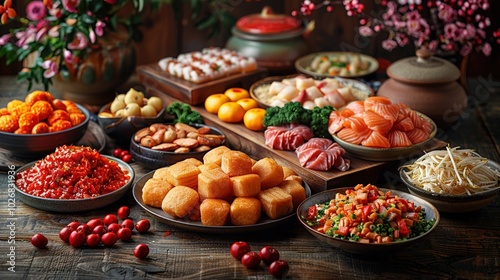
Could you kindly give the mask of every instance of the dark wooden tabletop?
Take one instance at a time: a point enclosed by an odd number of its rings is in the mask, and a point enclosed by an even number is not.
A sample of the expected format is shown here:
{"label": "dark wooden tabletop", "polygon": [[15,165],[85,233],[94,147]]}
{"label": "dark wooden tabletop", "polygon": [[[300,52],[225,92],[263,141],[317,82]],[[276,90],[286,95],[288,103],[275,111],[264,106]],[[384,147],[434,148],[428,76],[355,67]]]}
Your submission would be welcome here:
{"label": "dark wooden tabletop", "polygon": [[[321,243],[306,231],[296,219],[283,226],[250,233],[225,234],[204,233],[180,229],[157,220],[140,207],[129,192],[117,202],[101,209],[78,213],[53,213],[29,207],[19,200],[9,201],[8,192],[10,181],[6,172],[0,175],[0,279],[7,279],[178,279],[273,279],[263,264],[258,269],[248,269],[229,255],[229,247],[234,241],[243,240],[249,243],[254,252],[266,245],[273,245],[280,253],[280,258],[289,262],[290,270],[286,279],[500,279],[500,198],[485,208],[473,213],[461,214],[441,214],[440,224],[429,237],[411,248],[385,255],[375,256],[350,255]],[[439,131],[437,137],[453,146],[475,149],[481,155],[495,161],[500,162],[500,93],[496,84],[486,78],[480,78],[469,90],[469,107],[461,120],[452,127]],[[137,220],[145,218],[151,222],[151,229],[145,234],[134,233],[131,242],[117,242],[113,247],[81,248],[75,249],[61,241],[58,236],[59,230],[73,220],[85,222],[93,218],[101,218],[110,213],[114,213],[123,205],[130,206],[132,219]],[[27,94],[25,86],[16,84],[14,77],[0,77],[0,108],[15,98],[21,99]],[[404,187],[384,174],[391,174],[391,165],[385,172],[381,172],[376,186],[407,191]],[[147,243],[151,250],[148,259],[140,260],[133,256],[134,247],[140,243]],[[30,240],[35,233],[43,233],[49,240],[47,249],[38,249],[31,245]],[[137,163],[132,163],[138,178],[148,170]],[[103,153],[109,152],[113,145],[109,143]]]}

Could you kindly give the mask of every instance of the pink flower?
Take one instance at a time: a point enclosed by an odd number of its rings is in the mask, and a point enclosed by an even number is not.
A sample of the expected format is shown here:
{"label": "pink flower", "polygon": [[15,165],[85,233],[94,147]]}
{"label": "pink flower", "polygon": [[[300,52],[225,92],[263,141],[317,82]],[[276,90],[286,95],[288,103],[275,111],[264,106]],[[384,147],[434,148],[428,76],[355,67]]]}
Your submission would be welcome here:
{"label": "pink flower", "polygon": [[359,26],[359,32],[362,36],[367,37],[369,37],[373,35],[374,34],[373,30],[369,27],[365,26],[361,26],[360,28]]}
{"label": "pink flower", "polygon": [[43,74],[44,77],[48,79],[52,78],[54,76],[58,73],[58,71],[56,63],[52,60],[47,60],[43,62],[42,66],[45,70]]}
{"label": "pink flower", "polygon": [[398,45],[396,41],[388,39],[383,41],[382,42],[382,47],[386,50],[391,51]]}
{"label": "pink flower", "polygon": [[11,34],[7,33],[0,37],[0,46],[2,46],[9,42],[9,41],[12,36]]}
{"label": "pink flower", "polygon": [[62,2],[64,9],[72,13],[76,13],[77,12],[77,8],[79,4],[80,0],[62,0]]}
{"label": "pink flower", "polygon": [[450,6],[446,4],[442,3],[444,4],[439,5],[438,14],[438,18],[444,21],[445,22],[450,22],[454,21],[457,15],[456,11]]}
{"label": "pink flower", "polygon": [[43,19],[46,15],[46,9],[42,1],[32,1],[27,5],[26,10],[26,15],[29,20],[33,21],[37,21]]}
{"label": "pink flower", "polygon": [[104,33],[104,29],[106,25],[105,23],[99,20],[98,20],[96,24],[95,31],[98,36],[102,36]]}
{"label": "pink flower", "polygon": [[66,64],[74,64],[75,62],[75,60],[72,52],[66,49],[63,52],[64,60]]}
{"label": "pink flower", "polygon": [[79,32],[78,32],[72,42],[68,44],[68,48],[71,50],[80,50],[84,49],[88,46],[88,42],[87,38],[83,33]]}

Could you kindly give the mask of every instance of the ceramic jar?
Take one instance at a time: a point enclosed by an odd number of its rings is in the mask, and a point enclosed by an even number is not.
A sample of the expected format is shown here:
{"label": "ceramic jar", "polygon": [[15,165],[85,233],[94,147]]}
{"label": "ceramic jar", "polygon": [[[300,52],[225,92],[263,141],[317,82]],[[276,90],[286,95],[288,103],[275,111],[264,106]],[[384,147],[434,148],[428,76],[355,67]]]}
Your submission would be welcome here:
{"label": "ceramic jar", "polygon": [[296,59],[308,53],[308,46],[305,39],[306,34],[306,30],[301,21],[293,17],[280,14],[274,14],[271,8],[267,6],[263,8],[260,14],[253,14],[240,18],[232,30],[232,37],[227,41],[226,48],[237,51],[244,56],[255,58],[259,66],[265,67],[273,74],[284,74],[294,72],[294,63]]}
{"label": "ceramic jar", "polygon": [[400,102],[405,104],[412,109],[420,112],[431,118],[439,127],[444,128],[449,127],[460,119],[462,113],[466,110],[467,104],[467,96],[465,90],[457,81],[460,77],[460,70],[454,65],[446,60],[433,56],[429,50],[425,48],[417,51],[416,57],[411,57],[399,60],[390,65],[387,70],[388,79],[382,84],[376,95],[388,97],[393,102]]}

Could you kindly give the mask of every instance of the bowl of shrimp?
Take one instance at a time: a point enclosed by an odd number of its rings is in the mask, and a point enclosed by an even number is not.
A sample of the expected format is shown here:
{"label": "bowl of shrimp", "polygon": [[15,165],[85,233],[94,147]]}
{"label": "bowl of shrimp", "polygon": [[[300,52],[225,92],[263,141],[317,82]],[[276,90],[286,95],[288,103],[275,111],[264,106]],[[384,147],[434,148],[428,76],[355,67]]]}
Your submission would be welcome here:
{"label": "bowl of shrimp", "polygon": [[427,116],[408,107],[401,103],[394,103],[384,97],[372,96],[362,101],[351,102],[341,109],[331,112],[329,123],[329,130],[334,140],[352,156],[371,161],[386,161],[403,160],[421,155],[424,151],[432,149],[435,143],[433,140],[437,132],[437,127],[434,121]]}
{"label": "bowl of shrimp", "polygon": [[68,100],[62,100],[54,98],[49,92],[39,91],[34,91],[26,96],[24,101],[18,100],[14,100],[7,104],[7,109],[12,113],[9,115],[3,115],[0,120],[2,128],[7,127],[10,115],[17,121],[10,124],[18,128],[14,130],[0,130],[0,148],[7,150],[12,155],[21,158],[40,158],[52,152],[58,147],[64,145],[75,144],[84,136],[90,121],[90,112],[83,106]]}
{"label": "bowl of shrimp", "polygon": [[409,192],[432,203],[440,211],[446,213],[461,213],[477,211],[485,207],[494,202],[500,192],[500,164],[483,157],[471,149],[462,149],[458,147],[451,148],[447,146],[445,149],[435,150],[429,152],[416,159],[407,162],[399,168],[400,177],[402,181],[407,187]]}

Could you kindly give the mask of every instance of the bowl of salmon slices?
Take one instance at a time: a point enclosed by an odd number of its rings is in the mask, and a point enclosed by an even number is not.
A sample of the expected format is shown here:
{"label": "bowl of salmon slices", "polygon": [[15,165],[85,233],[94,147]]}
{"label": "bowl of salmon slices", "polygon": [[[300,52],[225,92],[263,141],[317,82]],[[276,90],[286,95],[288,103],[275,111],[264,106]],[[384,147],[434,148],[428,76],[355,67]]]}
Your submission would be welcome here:
{"label": "bowl of salmon slices", "polygon": [[340,110],[333,111],[330,116],[328,129],[334,140],[350,154],[358,158],[371,161],[387,161],[400,160],[421,154],[432,147],[432,141],[436,134],[437,127],[433,120],[425,115],[410,108],[402,103],[393,103],[387,97],[373,96],[361,101],[353,101]]}

